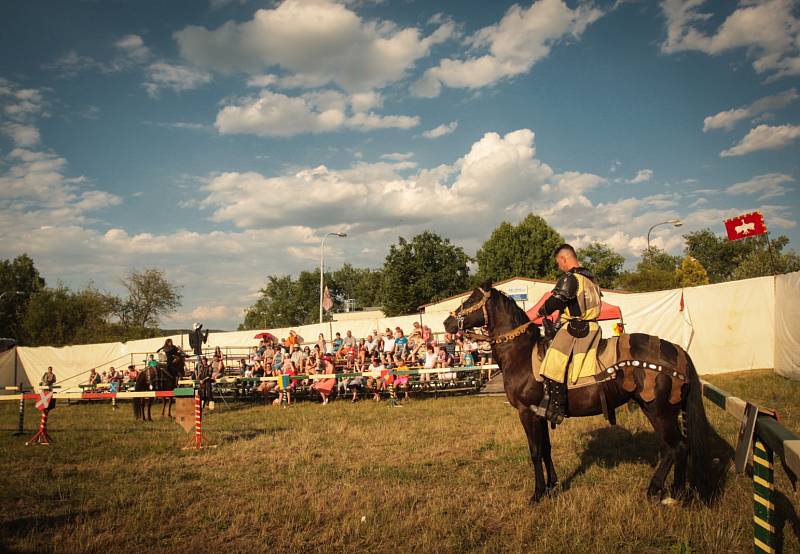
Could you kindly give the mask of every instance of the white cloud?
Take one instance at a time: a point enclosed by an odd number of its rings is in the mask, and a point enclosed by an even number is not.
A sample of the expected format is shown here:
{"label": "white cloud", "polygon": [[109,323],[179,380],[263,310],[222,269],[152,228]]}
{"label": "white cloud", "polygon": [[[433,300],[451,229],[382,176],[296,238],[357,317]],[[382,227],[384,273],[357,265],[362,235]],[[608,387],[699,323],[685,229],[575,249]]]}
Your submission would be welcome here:
{"label": "white cloud", "polygon": [[654,173],[651,169],[642,169],[637,171],[636,175],[631,179],[626,182],[633,184],[637,184],[649,181],[653,177]]}
{"label": "white cloud", "polygon": [[705,34],[696,24],[707,24],[712,18],[712,14],[700,11],[706,0],[666,0],[661,4],[667,26],[667,37],[661,47],[663,52],[668,53],[697,50],[712,55],[717,55],[744,47],[753,61],[753,69],[760,74],[769,74],[768,81],[787,76],[800,75],[800,20],[794,14],[796,3],[792,0],[771,0],[756,2],[749,0],[741,0],[738,8],[722,22],[713,34]]}
{"label": "white cloud", "polygon": [[149,65],[146,71],[147,76],[144,86],[150,96],[155,97],[158,95],[159,91],[166,88],[176,92],[180,92],[197,88],[210,82],[212,78],[210,73],[198,69],[180,65],[175,65],[164,62],[158,62]]}
{"label": "white cloud", "polygon": [[560,41],[578,38],[588,26],[604,14],[599,10],[584,3],[571,10],[563,0],[538,0],[526,9],[514,4],[498,23],[481,29],[467,41],[474,52],[483,51],[487,53],[473,55],[464,59],[445,58],[436,66],[427,70],[421,78],[411,86],[412,94],[423,97],[439,96],[442,85],[457,88],[479,88],[494,84],[500,80],[529,72],[538,61],[548,56],[552,47]]}
{"label": "white cloud", "polygon": [[789,125],[771,126],[763,124],[750,130],[745,137],[741,139],[738,143],[730,148],[719,153],[721,157],[741,156],[755,151],[764,150],[772,150],[784,148],[790,144],[800,136],[800,125]]}
{"label": "white cloud", "polygon": [[150,56],[150,49],[144,45],[144,40],[138,35],[134,34],[130,34],[124,36],[115,43],[115,46],[128,57],[135,62],[142,63],[146,61]]}
{"label": "white cloud", "polygon": [[426,131],[422,133],[422,137],[430,139],[434,139],[453,133],[457,129],[458,125],[458,121],[453,121],[446,124],[442,124],[432,129]]}
{"label": "white cloud", "polygon": [[196,26],[188,26],[174,34],[182,57],[196,66],[223,72],[240,71],[255,73],[270,67],[279,67],[297,80],[298,85],[320,86],[332,81],[350,92],[362,92],[379,88],[403,78],[419,59],[428,55],[431,47],[450,38],[456,27],[450,22],[442,23],[431,35],[423,36],[417,28],[402,28],[388,21],[364,20],[348,7],[329,0],[287,0],[274,8],[257,10],[251,20],[241,23],[229,21],[214,30]]}
{"label": "white cloud", "polygon": [[[415,116],[395,115],[379,115],[372,112],[359,111],[371,102],[361,97],[355,100],[333,90],[319,91],[293,97],[265,89],[256,97],[244,98],[235,103],[223,107],[217,115],[215,126],[221,134],[253,134],[261,136],[293,136],[298,134],[331,132],[343,129],[350,129],[361,131],[390,128],[409,129],[419,124],[419,118]],[[360,108],[352,112],[347,108],[355,103]]]}
{"label": "white cloud", "polygon": [[406,161],[412,158],[415,155],[411,152],[402,153],[398,152],[393,153],[389,153],[381,155],[380,158],[384,160],[399,162]]}
{"label": "white cloud", "polygon": [[273,74],[264,74],[262,75],[256,75],[249,78],[247,82],[247,86],[250,87],[264,88],[274,84],[278,81],[278,77]]}
{"label": "white cloud", "polygon": [[732,195],[758,195],[758,200],[763,200],[779,196],[783,196],[790,188],[787,184],[792,183],[791,188],[797,188],[794,184],[794,178],[786,174],[774,173],[754,177],[746,181],[736,183],[725,189],[725,192]]}
{"label": "white cloud", "polygon": [[26,125],[11,122],[13,123],[7,123],[2,126],[2,132],[10,137],[14,142],[16,146],[23,147],[29,147],[34,146],[40,142],[40,135],[38,129],[31,125]]}
{"label": "white cloud", "polygon": [[4,104],[3,109],[3,114],[10,119],[20,122],[26,121],[33,117],[47,117],[46,104],[42,89],[23,88],[14,83],[0,77],[0,100]]}
{"label": "white cloud", "polygon": [[798,98],[797,91],[793,88],[786,91],[773,95],[760,98],[751,104],[747,106],[726,110],[711,116],[704,118],[703,132],[707,132],[716,129],[732,130],[738,122],[747,119],[752,119],[758,117],[771,116],[770,111],[780,109],[786,106]]}

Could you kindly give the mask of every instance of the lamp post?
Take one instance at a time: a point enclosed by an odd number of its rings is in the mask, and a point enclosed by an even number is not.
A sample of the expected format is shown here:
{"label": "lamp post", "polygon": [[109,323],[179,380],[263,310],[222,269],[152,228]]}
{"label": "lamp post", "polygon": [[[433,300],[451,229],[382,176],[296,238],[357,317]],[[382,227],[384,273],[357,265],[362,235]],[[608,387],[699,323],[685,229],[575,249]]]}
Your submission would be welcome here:
{"label": "lamp post", "polygon": [[647,234],[647,248],[649,252],[650,246],[650,235],[654,228],[658,226],[667,224],[671,224],[676,227],[679,227],[683,225],[683,222],[679,219],[673,219],[658,223],[650,227]]}
{"label": "lamp post", "polygon": [[324,279],[324,249],[325,239],[329,236],[334,236],[342,238],[347,237],[347,233],[340,233],[328,232],[323,238],[321,242],[320,276],[319,305],[319,324],[323,323],[323,301]]}

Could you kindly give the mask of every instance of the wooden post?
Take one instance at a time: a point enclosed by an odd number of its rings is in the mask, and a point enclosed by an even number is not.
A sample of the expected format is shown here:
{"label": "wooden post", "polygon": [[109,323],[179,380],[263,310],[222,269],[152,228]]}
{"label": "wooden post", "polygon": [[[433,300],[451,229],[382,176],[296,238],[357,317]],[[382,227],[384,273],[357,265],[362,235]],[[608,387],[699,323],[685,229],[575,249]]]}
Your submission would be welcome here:
{"label": "wooden post", "polygon": [[24,398],[23,383],[20,381],[18,390],[20,394],[20,397],[18,405],[18,431],[13,434],[16,436],[24,434]]}
{"label": "wooden post", "polygon": [[200,396],[199,391],[195,393],[195,445],[196,449],[200,449],[202,445],[202,412]]}

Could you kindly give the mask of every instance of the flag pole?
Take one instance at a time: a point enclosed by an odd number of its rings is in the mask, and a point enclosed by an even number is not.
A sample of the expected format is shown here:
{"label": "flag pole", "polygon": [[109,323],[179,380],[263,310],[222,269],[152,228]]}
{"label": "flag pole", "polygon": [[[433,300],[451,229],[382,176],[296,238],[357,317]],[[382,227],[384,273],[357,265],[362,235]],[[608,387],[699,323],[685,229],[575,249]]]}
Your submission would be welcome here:
{"label": "flag pole", "polygon": [[765,232],[765,237],[771,262],[772,271],[772,275],[776,275],[776,269],[774,256],[772,247],[771,246],[771,242],[769,236],[769,232]]}

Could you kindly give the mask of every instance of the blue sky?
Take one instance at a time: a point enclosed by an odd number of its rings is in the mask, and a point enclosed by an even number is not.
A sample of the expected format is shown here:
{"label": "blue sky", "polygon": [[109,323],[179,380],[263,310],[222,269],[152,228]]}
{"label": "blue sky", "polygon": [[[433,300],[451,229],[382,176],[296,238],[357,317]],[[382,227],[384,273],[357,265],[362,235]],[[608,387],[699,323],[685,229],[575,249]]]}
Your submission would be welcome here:
{"label": "blue sky", "polygon": [[686,223],[680,229],[664,226],[655,231],[653,243],[677,254],[682,251],[681,233],[708,227],[722,234],[724,218],[760,208],[773,235],[787,234],[795,251],[798,245],[800,109],[800,6],[794,1],[618,1],[454,2],[289,0],[285,3],[213,0],[209,2],[17,2],[0,6],[0,220],[4,231],[0,257],[29,253],[48,281],[120,292],[119,277],[130,269],[159,266],[183,286],[184,306],[165,326],[186,325],[198,319],[213,327],[235,328],[268,275],[317,268],[320,238],[329,231],[347,231],[350,237],[326,242],[326,263],[379,267],[391,242],[432,228],[473,254],[497,224],[537,212],[578,247],[599,239],[636,262],[651,224],[679,217]]}

